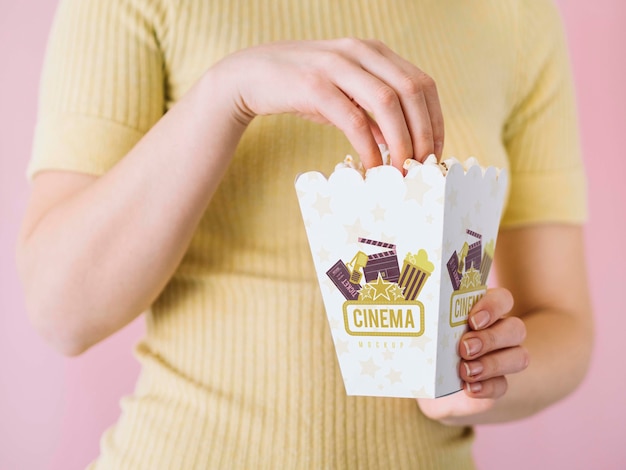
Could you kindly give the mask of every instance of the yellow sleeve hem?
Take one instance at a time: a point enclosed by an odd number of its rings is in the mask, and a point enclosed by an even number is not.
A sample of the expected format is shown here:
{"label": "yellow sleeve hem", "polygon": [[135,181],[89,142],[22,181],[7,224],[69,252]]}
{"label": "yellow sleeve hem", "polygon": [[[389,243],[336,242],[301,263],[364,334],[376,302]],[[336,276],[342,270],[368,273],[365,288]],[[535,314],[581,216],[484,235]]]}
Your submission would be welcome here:
{"label": "yellow sleeve hem", "polygon": [[105,173],[130,151],[139,139],[143,136],[142,132],[112,121],[96,117],[78,116],[50,116],[40,118],[37,126],[33,148],[33,154],[27,169],[27,178],[32,179],[37,172],[44,170],[66,170],[80,172],[99,176]]}
{"label": "yellow sleeve hem", "polygon": [[501,227],[508,228],[543,223],[556,223],[583,224],[587,219],[586,190],[586,180],[583,167],[577,167],[572,169],[551,172],[531,173],[516,173],[512,175],[509,200],[515,201],[515,205],[509,205],[502,218]]}

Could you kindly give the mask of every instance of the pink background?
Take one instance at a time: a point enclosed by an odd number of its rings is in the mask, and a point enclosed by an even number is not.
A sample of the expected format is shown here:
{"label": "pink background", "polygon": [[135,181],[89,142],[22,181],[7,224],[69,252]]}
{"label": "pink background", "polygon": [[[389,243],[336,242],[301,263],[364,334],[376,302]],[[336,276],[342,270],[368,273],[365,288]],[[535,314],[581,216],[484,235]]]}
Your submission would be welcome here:
{"label": "pink background", "polygon": [[[626,327],[626,315],[618,297],[624,290],[626,256],[623,244],[626,239],[626,162],[623,139],[626,132],[626,62],[623,48],[626,43],[626,4],[623,0],[559,1],[571,47],[579,103],[584,151],[589,177],[591,217],[586,232],[590,281],[597,322],[595,353],[589,375],[581,387],[567,399],[532,418],[511,424],[479,428],[475,451],[478,467],[485,470],[541,468],[595,469],[626,469],[626,398],[626,375],[624,361],[618,356]],[[141,319],[80,357],[67,360],[49,349],[28,325],[14,265],[14,242],[29,190],[23,173],[29,156],[36,109],[36,92],[45,44],[56,2],[0,0],[0,469],[81,469],[97,454],[100,434],[118,418],[120,396],[131,392],[139,369],[131,353],[132,346],[143,330]]]}

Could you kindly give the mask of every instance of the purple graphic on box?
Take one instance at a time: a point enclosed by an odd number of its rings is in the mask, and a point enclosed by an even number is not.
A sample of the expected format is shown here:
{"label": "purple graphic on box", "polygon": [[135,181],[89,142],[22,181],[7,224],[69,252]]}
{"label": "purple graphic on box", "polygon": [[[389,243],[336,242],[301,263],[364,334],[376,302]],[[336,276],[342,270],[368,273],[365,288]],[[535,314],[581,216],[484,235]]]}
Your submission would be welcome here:
{"label": "purple graphic on box", "polygon": [[461,275],[459,272],[459,258],[455,250],[447,263],[447,268],[454,290],[458,290],[460,288],[461,280]]}
{"label": "purple graphic on box", "polygon": [[425,282],[431,274],[405,261],[400,278],[398,282],[399,286],[403,288],[403,293],[406,300],[416,300]]}
{"label": "purple graphic on box", "polygon": [[358,241],[367,245],[378,246],[385,248],[391,248],[390,250],[380,253],[368,255],[366,264],[362,268],[366,282],[370,282],[376,280],[380,272],[382,278],[390,282],[397,283],[400,276],[400,271],[396,251],[396,245],[364,238],[359,238]]}
{"label": "purple graphic on box", "polygon": [[469,249],[466,257],[465,264],[465,269],[473,268],[479,270],[480,270],[481,260],[481,251],[482,253],[481,240],[469,245]]}
{"label": "purple graphic on box", "polygon": [[477,241],[469,245],[469,248],[465,260],[465,269],[467,270],[471,268],[478,270],[480,270],[481,265],[482,243],[482,235],[478,234],[478,233],[468,229],[466,233],[471,236],[478,239]]}
{"label": "purple graphic on box", "polygon": [[359,290],[361,289],[361,285],[350,282],[350,272],[342,260],[338,260],[326,273],[335,285],[347,300],[358,300]]}
{"label": "purple graphic on box", "polygon": [[358,251],[348,263],[338,260],[326,273],[344,297],[349,301],[361,301],[368,305],[377,299],[381,302],[401,304],[408,302],[415,302],[434,269],[434,265],[428,260],[428,256],[425,250],[421,249],[414,253],[407,253],[401,271],[398,264],[396,245],[364,238],[358,238],[359,243],[389,249],[383,252],[368,255],[362,251]]}
{"label": "purple graphic on box", "polygon": [[465,242],[459,253],[454,252],[447,263],[447,267],[452,285],[455,291],[460,289],[467,288],[468,285],[486,285],[493,258],[494,244],[493,240],[489,242],[483,247],[482,242],[482,235],[474,231],[467,229],[466,234],[478,240],[470,244]]}

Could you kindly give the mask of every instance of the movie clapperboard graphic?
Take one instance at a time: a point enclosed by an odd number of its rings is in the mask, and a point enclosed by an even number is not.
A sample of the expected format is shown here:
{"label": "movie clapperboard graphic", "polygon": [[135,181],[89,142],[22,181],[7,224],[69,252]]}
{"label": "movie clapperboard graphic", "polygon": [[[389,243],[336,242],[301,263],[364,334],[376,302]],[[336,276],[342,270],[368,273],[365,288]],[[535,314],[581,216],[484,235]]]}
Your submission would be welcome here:
{"label": "movie clapperboard graphic", "polygon": [[380,274],[381,278],[389,282],[397,283],[400,277],[400,272],[395,245],[387,243],[359,237],[358,239],[359,243],[384,248],[388,248],[389,250],[379,253],[368,255],[362,251],[358,252],[349,263],[345,264],[342,260],[338,260],[326,273],[345,298],[348,300],[354,300],[358,299],[360,289],[362,288],[361,281],[364,276],[366,283],[371,282],[376,280]]}
{"label": "movie clapperboard graphic", "polygon": [[383,279],[389,282],[397,283],[400,276],[400,271],[396,251],[396,245],[359,237],[358,242],[373,246],[378,246],[384,248],[389,248],[389,250],[379,253],[368,255],[366,264],[362,268],[366,282],[370,282],[376,280],[379,273]]}

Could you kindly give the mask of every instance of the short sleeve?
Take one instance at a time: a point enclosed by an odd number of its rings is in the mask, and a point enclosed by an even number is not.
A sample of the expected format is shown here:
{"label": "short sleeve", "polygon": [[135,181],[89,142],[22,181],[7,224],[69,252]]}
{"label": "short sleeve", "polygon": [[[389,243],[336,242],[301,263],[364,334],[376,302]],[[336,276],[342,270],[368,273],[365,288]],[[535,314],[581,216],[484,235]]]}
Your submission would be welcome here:
{"label": "short sleeve", "polygon": [[68,170],[97,175],[103,174],[122,158],[164,113],[164,69],[157,31],[163,16],[154,5],[159,2],[131,0],[61,0],[53,24],[48,44],[40,85],[38,114],[32,155],[27,172],[29,179],[42,170]]}
{"label": "short sleeve", "polygon": [[580,224],[586,220],[586,180],[581,154],[573,84],[564,32],[558,12],[550,0],[527,0],[521,2],[518,50],[519,55],[515,104],[506,122],[503,137],[510,161],[511,182],[508,206],[503,215],[502,226],[506,227],[549,222]]}

